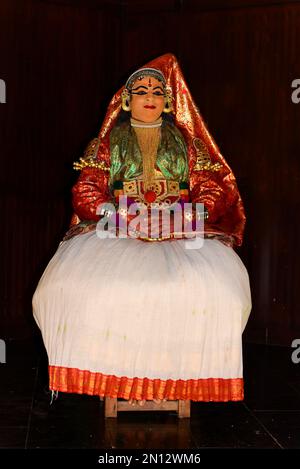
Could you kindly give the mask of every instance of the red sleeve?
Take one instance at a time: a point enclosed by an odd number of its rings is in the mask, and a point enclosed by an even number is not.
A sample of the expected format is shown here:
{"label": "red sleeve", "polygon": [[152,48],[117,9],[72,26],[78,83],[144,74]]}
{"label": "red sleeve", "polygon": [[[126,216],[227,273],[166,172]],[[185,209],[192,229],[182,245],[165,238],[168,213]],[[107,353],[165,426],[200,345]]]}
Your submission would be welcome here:
{"label": "red sleeve", "polygon": [[72,199],[74,211],[81,220],[93,220],[98,221],[100,217],[96,213],[97,209],[100,204],[111,200],[111,196],[108,187],[108,183],[109,173],[101,169],[87,167],[82,170],[77,182],[72,189]]}
{"label": "red sleeve", "polygon": [[227,177],[217,173],[211,174],[205,171],[200,171],[197,176],[197,179],[191,191],[191,198],[192,202],[203,203],[206,208],[207,208],[209,217],[208,219],[210,223],[213,223],[225,214],[229,207],[233,205],[237,200],[237,195],[234,182]]}

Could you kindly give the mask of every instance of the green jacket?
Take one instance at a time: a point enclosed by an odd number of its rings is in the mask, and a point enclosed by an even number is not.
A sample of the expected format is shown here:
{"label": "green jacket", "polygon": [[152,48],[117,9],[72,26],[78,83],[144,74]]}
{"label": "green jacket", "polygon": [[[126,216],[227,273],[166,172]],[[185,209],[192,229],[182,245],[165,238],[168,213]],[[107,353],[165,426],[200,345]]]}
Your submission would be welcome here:
{"label": "green jacket", "polygon": [[[138,143],[136,134],[129,120],[114,127],[110,135],[110,170],[109,185],[111,190],[115,181],[127,181],[134,180],[143,173],[142,155]],[[162,172],[164,178],[180,182],[188,182],[189,171],[186,145],[183,137],[180,131],[173,124],[163,120],[161,128],[161,140],[157,150],[156,168]]]}

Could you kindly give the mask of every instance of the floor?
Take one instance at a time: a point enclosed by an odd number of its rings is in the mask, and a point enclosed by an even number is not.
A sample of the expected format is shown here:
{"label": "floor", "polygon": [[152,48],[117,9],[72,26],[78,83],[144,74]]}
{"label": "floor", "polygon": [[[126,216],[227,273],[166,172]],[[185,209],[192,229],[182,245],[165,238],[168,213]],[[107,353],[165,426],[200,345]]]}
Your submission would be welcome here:
{"label": "floor", "polygon": [[6,341],[6,363],[0,364],[0,448],[107,448],[168,449],[227,448],[300,448],[300,364],[293,363],[291,359],[292,349],[288,348],[250,344],[244,344],[245,401],[235,403],[200,403],[192,402],[190,419],[178,419],[173,412],[127,412],[119,414],[117,419],[103,419],[103,403],[96,397],[59,393],[58,399],[50,405],[51,396],[47,387],[47,358],[43,347],[39,339],[25,342],[15,341]]}

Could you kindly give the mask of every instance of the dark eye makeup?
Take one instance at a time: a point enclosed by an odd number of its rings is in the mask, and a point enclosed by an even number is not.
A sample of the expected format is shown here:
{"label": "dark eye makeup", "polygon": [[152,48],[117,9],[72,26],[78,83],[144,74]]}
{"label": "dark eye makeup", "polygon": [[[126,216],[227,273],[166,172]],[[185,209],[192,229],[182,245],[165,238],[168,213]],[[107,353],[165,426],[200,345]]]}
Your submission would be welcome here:
{"label": "dark eye makeup", "polygon": [[[136,92],[132,91],[131,94],[142,95],[144,95],[148,93],[145,91],[140,91]],[[159,96],[164,96],[164,93],[157,91],[156,91],[152,93],[154,94],[152,95]]]}

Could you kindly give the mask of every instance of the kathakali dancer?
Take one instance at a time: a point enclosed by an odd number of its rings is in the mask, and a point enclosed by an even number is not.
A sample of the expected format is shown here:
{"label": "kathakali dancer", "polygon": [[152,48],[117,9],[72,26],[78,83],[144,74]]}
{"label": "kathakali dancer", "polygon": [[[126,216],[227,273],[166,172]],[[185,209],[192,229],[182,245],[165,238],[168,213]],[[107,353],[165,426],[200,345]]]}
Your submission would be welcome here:
{"label": "kathakali dancer", "polygon": [[[242,346],[242,335],[251,310],[251,296],[247,270],[234,248],[241,245],[245,224],[244,209],[234,175],[211,136],[192,98],[174,54],[164,54],[131,74],[125,85],[113,96],[98,137],[90,143],[84,155],[74,166],[81,172],[72,192],[74,212],[70,228],[40,279],[33,298],[33,314],[42,334],[49,361],[49,387],[51,391],[96,395],[102,397],[121,398],[144,405],[145,400],[240,401],[244,396]],[[170,215],[169,231],[165,231],[161,216],[146,219],[146,223],[135,224],[131,209],[135,203],[141,208],[134,215],[144,217],[153,209]],[[181,230],[175,223],[175,212],[171,207],[180,207]],[[192,221],[191,238],[184,230],[184,219]],[[203,220],[202,243],[199,238],[195,221]],[[154,238],[151,231],[151,223],[159,228]],[[121,206],[120,200],[126,200],[125,208]],[[198,212],[196,208],[199,204],[204,210]],[[186,212],[185,205],[193,209]]]}

